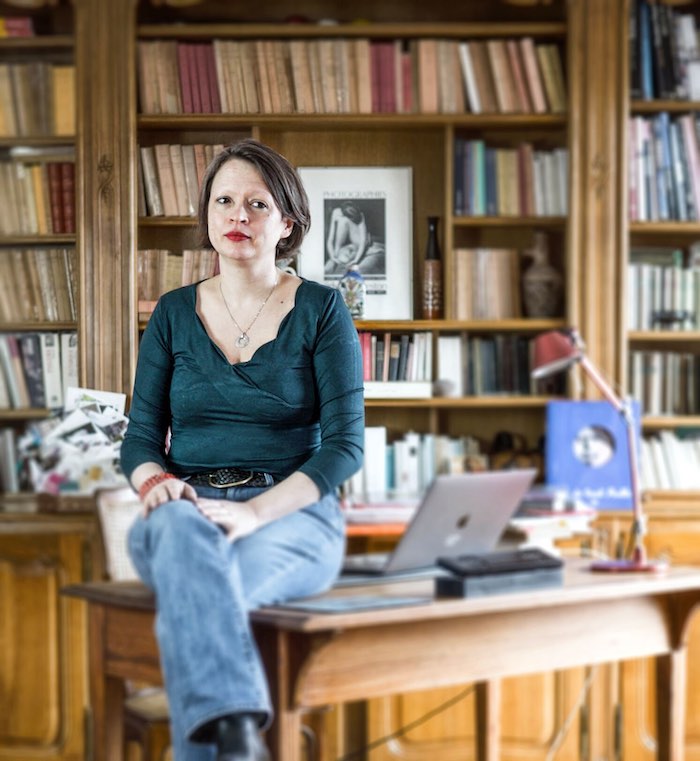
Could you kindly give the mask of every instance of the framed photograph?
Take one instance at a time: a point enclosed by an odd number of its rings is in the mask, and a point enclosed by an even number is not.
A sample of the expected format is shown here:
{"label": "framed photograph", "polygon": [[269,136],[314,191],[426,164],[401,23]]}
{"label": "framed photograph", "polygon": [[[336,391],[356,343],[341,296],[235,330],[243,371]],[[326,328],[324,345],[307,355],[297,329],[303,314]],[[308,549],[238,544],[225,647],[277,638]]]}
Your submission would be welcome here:
{"label": "framed photograph", "polygon": [[412,290],[412,167],[300,167],[299,172],[309,197],[312,223],[298,259],[299,275],[335,287],[350,266],[356,266],[366,283],[365,319],[413,319]]}

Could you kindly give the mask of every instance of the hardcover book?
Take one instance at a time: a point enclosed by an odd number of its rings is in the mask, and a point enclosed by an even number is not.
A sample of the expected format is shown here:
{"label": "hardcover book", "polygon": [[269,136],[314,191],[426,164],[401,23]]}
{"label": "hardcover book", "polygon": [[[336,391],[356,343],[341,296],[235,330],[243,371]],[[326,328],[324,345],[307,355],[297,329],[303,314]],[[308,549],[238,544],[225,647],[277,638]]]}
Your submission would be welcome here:
{"label": "hardcover book", "polygon": [[[630,465],[626,426],[620,413],[607,401],[562,401],[548,402],[546,416],[545,479],[548,486],[567,490],[569,496],[597,509],[631,509],[632,502]],[[632,407],[637,443],[640,438],[640,404],[634,400]]]}

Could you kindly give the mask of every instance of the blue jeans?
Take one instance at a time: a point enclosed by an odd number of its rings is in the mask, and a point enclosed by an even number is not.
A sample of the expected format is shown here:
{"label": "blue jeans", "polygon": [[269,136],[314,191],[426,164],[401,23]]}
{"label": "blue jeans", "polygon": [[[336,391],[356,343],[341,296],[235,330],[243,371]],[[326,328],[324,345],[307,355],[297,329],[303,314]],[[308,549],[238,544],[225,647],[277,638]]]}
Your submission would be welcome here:
{"label": "blue jeans", "polygon": [[[146,518],[137,518],[129,533],[129,553],[142,580],[156,592],[156,633],[170,710],[172,742],[175,761],[210,761],[216,754],[212,744],[191,741],[192,735],[209,721],[226,714],[241,712],[261,714],[270,723],[272,710],[266,678],[249,623],[249,611],[257,607],[322,592],[331,586],[339,572],[345,548],[344,520],[335,495],[330,494],[318,502],[264,526],[251,535],[230,543],[221,529],[204,517],[190,501],[178,500],[161,505]],[[199,496],[243,501],[268,488],[234,487],[225,490],[197,486]]]}

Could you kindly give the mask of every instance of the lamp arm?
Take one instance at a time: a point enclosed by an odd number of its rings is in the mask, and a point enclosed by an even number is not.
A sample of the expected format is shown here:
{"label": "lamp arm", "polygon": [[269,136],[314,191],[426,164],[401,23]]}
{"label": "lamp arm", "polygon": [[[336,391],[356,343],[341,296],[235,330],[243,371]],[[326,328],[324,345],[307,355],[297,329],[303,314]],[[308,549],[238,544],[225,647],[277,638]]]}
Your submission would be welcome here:
{"label": "lamp arm", "polygon": [[606,399],[621,415],[624,421],[627,436],[630,473],[630,482],[633,511],[632,535],[634,560],[641,563],[645,561],[646,555],[643,539],[646,533],[646,522],[642,507],[639,479],[637,442],[633,416],[631,407],[625,401],[615,394],[612,388],[595,366],[591,363],[587,356],[582,354],[579,361],[583,370]]}
{"label": "lamp arm", "polygon": [[626,406],[622,399],[615,394],[612,388],[602,375],[585,354],[582,354],[579,361],[582,368],[587,375],[609,403],[621,414],[625,414]]}

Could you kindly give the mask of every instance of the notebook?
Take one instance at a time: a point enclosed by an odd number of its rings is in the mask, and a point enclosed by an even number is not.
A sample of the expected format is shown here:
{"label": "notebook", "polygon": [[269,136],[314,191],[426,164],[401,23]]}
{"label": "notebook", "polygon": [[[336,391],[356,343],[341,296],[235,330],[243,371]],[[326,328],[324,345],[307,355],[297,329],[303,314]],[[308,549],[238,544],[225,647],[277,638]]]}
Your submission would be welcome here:
{"label": "notebook", "polygon": [[493,550],[524,495],[533,483],[536,473],[534,469],[505,470],[438,475],[430,485],[400,541],[391,553],[371,553],[348,555],[344,561],[341,578],[361,576],[372,577],[430,571],[440,572],[436,564],[437,558],[489,552]]}

